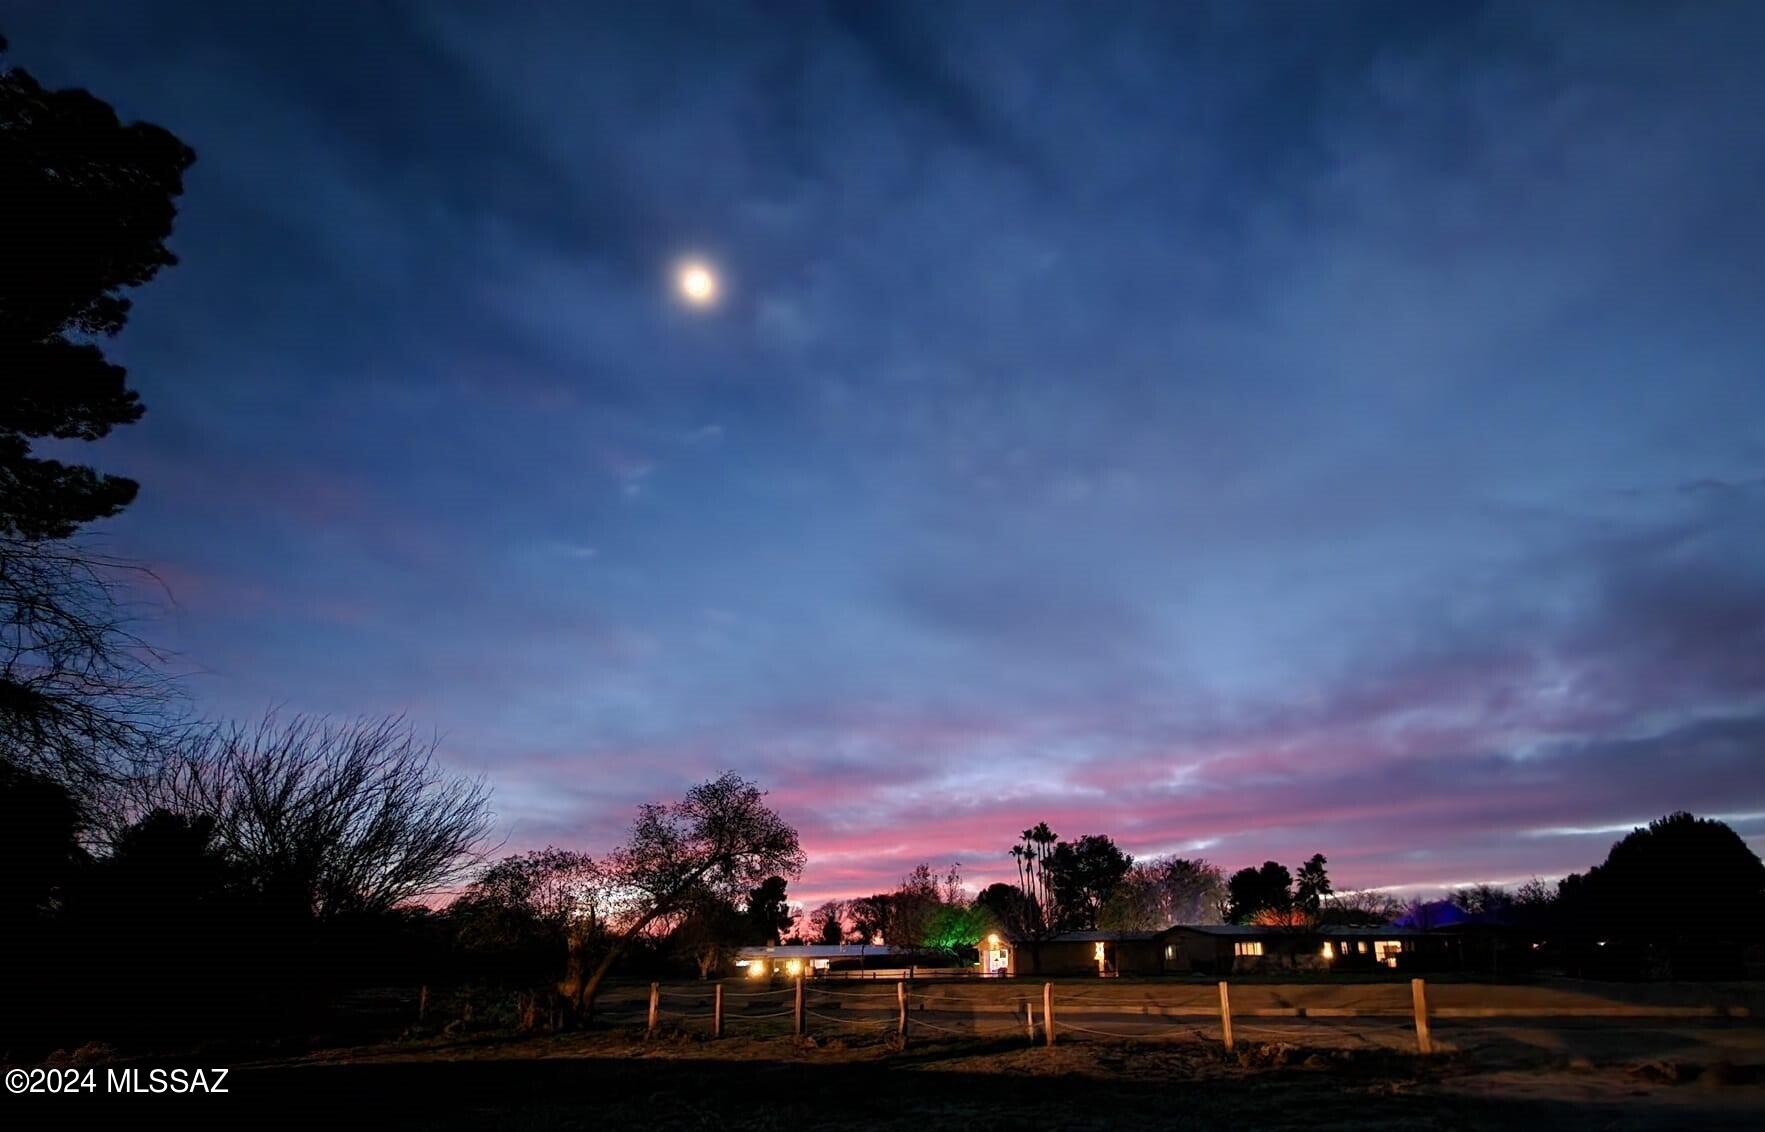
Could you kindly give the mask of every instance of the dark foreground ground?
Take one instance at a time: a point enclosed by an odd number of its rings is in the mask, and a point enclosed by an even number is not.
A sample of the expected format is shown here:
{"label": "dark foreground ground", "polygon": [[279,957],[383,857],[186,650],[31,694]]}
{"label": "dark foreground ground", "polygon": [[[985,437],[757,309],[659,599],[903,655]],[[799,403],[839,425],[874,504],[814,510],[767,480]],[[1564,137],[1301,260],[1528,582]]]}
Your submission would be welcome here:
{"label": "dark foreground ground", "polygon": [[462,1042],[383,1047],[239,1067],[229,1076],[227,1096],[8,1096],[0,1099],[0,1122],[9,1127],[90,1126],[93,1119],[125,1127],[249,1126],[541,1129],[691,1128],[813,1129],[913,1129],[1303,1128],[1313,1131],[1350,1128],[1585,1129],[1765,1128],[1765,1056],[1753,1057],[1756,1027],[1687,1031],[1677,1061],[1607,1062],[1564,1056],[1501,1057],[1459,1051],[1425,1060],[1389,1050],[1342,1051],[1253,1042],[1233,1056],[1208,1043],[1066,1044],[1051,1050],[1018,1042],[921,1044],[904,1051],[832,1041],[802,1047],[783,1039],[712,1042],[681,1036],[646,1042],[624,1035],[575,1035],[519,1040],[485,1036]]}

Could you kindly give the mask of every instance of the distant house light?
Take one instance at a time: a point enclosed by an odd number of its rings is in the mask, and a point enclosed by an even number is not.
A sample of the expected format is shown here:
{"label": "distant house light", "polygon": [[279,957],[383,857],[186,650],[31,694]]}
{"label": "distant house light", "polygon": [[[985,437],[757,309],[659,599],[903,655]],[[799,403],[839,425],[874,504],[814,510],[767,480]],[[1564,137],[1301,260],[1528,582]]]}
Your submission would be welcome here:
{"label": "distant house light", "polygon": [[1246,941],[1242,940],[1234,942],[1234,953],[1238,956],[1262,956],[1264,952],[1263,942],[1259,940]]}
{"label": "distant house light", "polygon": [[1335,956],[1333,947],[1331,942],[1325,941],[1322,946],[1321,954],[1324,959],[1329,960],[1333,960]]}

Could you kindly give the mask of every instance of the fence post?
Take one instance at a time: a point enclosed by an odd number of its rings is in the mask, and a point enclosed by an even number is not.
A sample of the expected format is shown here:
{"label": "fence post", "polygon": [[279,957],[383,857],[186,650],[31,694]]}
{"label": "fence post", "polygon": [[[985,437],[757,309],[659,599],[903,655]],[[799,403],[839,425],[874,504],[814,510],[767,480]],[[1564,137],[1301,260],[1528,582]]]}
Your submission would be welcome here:
{"label": "fence post", "polygon": [[1431,1054],[1432,1049],[1427,1010],[1425,986],[1424,979],[1414,977],[1411,981],[1414,1019],[1419,1053],[1423,1055]]}
{"label": "fence post", "polygon": [[713,1016],[713,1038],[721,1038],[723,1027],[723,984],[721,980],[715,984],[714,991]]}
{"label": "fence post", "polygon": [[805,1015],[804,977],[800,972],[796,978],[794,1012],[794,1031],[796,1036],[800,1038],[806,1035]]}
{"label": "fence post", "polygon": [[1034,1005],[1032,1000],[1025,999],[1023,1003],[1025,1015],[1026,1035],[1032,1047],[1035,1043],[1035,1026]]}
{"label": "fence post", "polygon": [[908,1015],[907,984],[905,979],[898,979],[897,984],[898,1024],[898,1035],[903,1045],[905,1045],[908,1029]]}
{"label": "fence post", "polygon": [[418,1019],[420,1023],[425,1020],[427,1012],[429,996],[429,990],[426,984],[421,986],[419,994],[418,1005]]}
{"label": "fence post", "polygon": [[1229,1051],[1233,1049],[1234,1043],[1228,983],[1223,980],[1218,983],[1220,1010],[1224,1048]]}
{"label": "fence post", "polygon": [[659,1014],[659,983],[652,981],[650,989],[647,1029],[648,1036],[654,1036],[658,1028]]}
{"label": "fence post", "polygon": [[1044,982],[1043,1005],[1044,1028],[1046,1044],[1051,1047],[1055,1044],[1056,1035],[1054,1004],[1054,986],[1052,981]]}

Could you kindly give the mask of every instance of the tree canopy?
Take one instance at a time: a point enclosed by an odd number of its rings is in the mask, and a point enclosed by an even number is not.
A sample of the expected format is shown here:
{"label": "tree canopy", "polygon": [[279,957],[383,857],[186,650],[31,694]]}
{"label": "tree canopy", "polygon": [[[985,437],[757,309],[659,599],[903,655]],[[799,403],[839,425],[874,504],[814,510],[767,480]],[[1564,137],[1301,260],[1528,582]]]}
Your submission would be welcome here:
{"label": "tree canopy", "polygon": [[1229,917],[1233,922],[1247,923],[1263,912],[1287,913],[1293,908],[1292,876],[1285,867],[1274,861],[1265,861],[1260,868],[1246,867],[1233,874],[1228,883]]}
{"label": "tree canopy", "polygon": [[142,416],[143,408],[122,367],[107,360],[93,338],[118,334],[127,321],[132,301],[124,294],[178,261],[166,246],[193,151],[170,132],[148,123],[121,124],[110,105],[82,90],[46,90],[25,70],[13,68],[0,73],[0,178],[9,199],[0,219],[0,389],[0,538],[63,539],[90,521],[116,514],[136,497],[135,481],[32,454],[33,439],[96,440]]}
{"label": "tree canopy", "polygon": [[729,773],[691,787],[679,802],[643,804],[625,842],[606,858],[614,888],[623,895],[623,928],[579,990],[581,1002],[590,1002],[607,972],[636,938],[658,920],[681,913],[691,902],[710,897],[733,904],[772,877],[791,878],[800,875],[805,860],[796,831],[765,803],[765,791],[737,774]]}
{"label": "tree canopy", "polygon": [[1732,828],[1718,821],[1676,811],[1634,831],[1612,845],[1605,861],[1585,874],[1567,877],[1559,888],[1564,904],[1578,916],[1600,930],[1624,935],[1661,934],[1682,918],[1694,915],[1706,931],[1743,932],[1754,937],[1765,936],[1765,865]]}
{"label": "tree canopy", "polygon": [[0,756],[67,783],[84,806],[99,788],[138,771],[151,754],[168,688],[159,675],[157,655],[133,634],[126,593],[129,568],[70,540],[88,523],[117,514],[137,496],[135,481],[45,456],[34,447],[39,440],[95,442],[144,413],[123,368],[106,359],[98,341],[121,331],[132,308],[128,293],[177,261],[166,246],[193,151],[157,125],[120,123],[110,106],[83,90],[46,90],[24,69],[0,72],[0,180],[7,198],[0,214],[0,438]]}
{"label": "tree canopy", "polygon": [[1121,850],[1109,836],[1093,834],[1058,843],[1047,864],[1057,909],[1061,930],[1087,930],[1096,928],[1099,913],[1133,864],[1133,858]]}

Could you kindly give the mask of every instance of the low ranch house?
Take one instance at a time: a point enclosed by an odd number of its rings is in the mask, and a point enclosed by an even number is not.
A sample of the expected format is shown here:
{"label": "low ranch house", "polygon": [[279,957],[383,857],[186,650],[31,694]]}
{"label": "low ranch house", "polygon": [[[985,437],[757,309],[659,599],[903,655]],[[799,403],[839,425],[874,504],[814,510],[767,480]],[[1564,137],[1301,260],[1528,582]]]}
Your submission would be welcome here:
{"label": "low ranch house", "polygon": [[1075,931],[1061,933],[1038,940],[1001,939],[994,954],[1002,953],[1003,962],[990,961],[988,952],[983,950],[983,963],[991,974],[1018,975],[1094,975],[1109,977],[1124,974],[1160,973],[1160,938],[1163,933],[1147,931]]}
{"label": "low ranch house", "polygon": [[770,976],[787,977],[865,968],[900,966],[908,953],[889,946],[858,943],[836,944],[790,944],[740,948],[733,963],[739,976],[758,978]]}
{"label": "low ranch house", "polygon": [[982,949],[982,967],[988,975],[1141,975],[1197,973],[1218,975],[1283,970],[1442,970],[1471,966],[1483,949],[1467,947],[1453,930],[1428,931],[1390,926],[1294,928],[1223,924],[1219,925],[1179,925],[1160,931],[1091,931],[1062,933],[1041,939],[1001,939]]}
{"label": "low ranch house", "polygon": [[1242,925],[1179,925],[1160,934],[1162,970],[1218,974],[1281,970],[1376,970],[1414,967],[1423,952],[1431,950],[1444,953],[1444,939],[1430,939],[1425,931],[1387,926],[1302,929]]}

